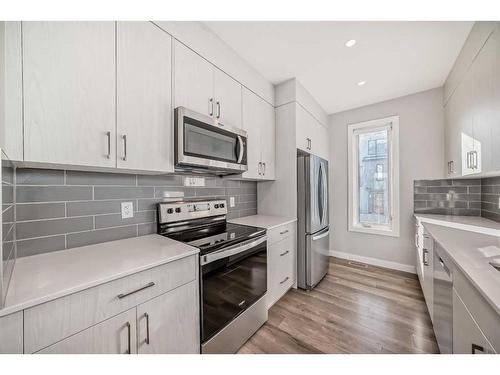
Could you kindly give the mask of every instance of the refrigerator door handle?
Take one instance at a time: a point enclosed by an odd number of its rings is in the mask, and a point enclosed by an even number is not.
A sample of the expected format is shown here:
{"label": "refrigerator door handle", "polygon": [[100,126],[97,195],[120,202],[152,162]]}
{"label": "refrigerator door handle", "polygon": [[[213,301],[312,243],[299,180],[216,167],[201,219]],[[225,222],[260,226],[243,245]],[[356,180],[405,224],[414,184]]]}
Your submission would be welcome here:
{"label": "refrigerator door handle", "polygon": [[316,235],[312,237],[312,241],[315,241],[323,238],[329,235],[329,228],[327,231],[320,234]]}
{"label": "refrigerator door handle", "polygon": [[323,207],[324,205],[323,211],[323,215],[322,222],[326,221],[327,217],[326,218],[328,211],[328,187],[327,174],[323,171],[322,175],[323,177],[324,182],[323,183],[323,196],[324,200]]}

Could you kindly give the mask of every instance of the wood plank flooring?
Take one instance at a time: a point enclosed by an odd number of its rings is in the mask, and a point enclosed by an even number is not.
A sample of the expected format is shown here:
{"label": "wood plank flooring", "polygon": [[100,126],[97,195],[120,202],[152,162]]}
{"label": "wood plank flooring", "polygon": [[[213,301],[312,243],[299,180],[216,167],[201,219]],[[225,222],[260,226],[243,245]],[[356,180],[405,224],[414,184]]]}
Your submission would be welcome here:
{"label": "wood plank flooring", "polygon": [[417,276],[409,273],[355,263],[336,258],[331,258],[328,274],[313,291],[291,290],[270,309],[268,322],[258,330],[238,352],[243,354],[258,353],[285,353],[294,354],[317,353],[439,353],[431,322]]}

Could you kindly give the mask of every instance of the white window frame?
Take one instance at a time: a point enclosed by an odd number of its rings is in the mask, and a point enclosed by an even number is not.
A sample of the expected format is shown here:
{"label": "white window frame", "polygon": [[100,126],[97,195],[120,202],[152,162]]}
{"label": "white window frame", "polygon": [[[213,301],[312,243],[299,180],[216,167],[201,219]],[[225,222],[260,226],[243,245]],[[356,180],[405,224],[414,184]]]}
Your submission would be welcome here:
{"label": "white window frame", "polygon": [[[367,121],[348,125],[348,231],[397,237],[400,235],[400,212],[399,197],[400,193],[399,174],[399,116],[391,116],[385,118]],[[391,212],[390,226],[384,225],[375,225],[367,226],[359,223],[359,190],[358,188],[359,170],[358,134],[372,131],[388,129],[388,155],[389,193],[390,199],[389,203]]]}

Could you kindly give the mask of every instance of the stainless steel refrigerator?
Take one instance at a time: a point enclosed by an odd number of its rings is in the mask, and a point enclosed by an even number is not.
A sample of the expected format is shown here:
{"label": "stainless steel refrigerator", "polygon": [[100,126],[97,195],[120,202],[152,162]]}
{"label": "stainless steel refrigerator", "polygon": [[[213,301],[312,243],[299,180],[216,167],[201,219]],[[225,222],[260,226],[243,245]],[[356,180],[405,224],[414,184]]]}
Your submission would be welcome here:
{"label": "stainless steel refrigerator", "polygon": [[328,271],[329,257],[329,206],[328,183],[328,161],[316,156],[307,154],[299,154],[297,158],[297,170],[298,200],[297,204],[298,218],[297,286],[303,289],[312,289],[321,281]]}

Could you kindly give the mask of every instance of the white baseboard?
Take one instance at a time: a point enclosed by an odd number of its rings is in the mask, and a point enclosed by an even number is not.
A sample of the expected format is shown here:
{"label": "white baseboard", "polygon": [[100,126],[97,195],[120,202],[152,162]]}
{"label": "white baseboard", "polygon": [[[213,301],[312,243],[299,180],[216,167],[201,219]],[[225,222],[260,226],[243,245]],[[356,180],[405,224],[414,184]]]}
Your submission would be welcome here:
{"label": "white baseboard", "polygon": [[360,262],[376,266],[407,272],[415,274],[416,270],[414,266],[405,264],[368,257],[358,255],[344,252],[334,251],[330,251],[330,255],[339,258],[354,261]]}

